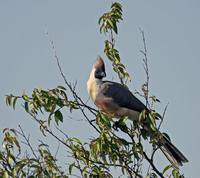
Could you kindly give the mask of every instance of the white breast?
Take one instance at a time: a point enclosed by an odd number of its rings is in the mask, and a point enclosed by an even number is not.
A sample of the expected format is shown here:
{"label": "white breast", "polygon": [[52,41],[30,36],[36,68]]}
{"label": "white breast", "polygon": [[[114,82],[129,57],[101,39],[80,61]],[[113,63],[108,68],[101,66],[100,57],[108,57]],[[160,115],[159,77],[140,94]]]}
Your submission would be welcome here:
{"label": "white breast", "polygon": [[97,80],[94,76],[95,69],[93,69],[90,74],[89,78],[87,82],[87,89],[90,96],[93,101],[95,101],[96,97],[98,94],[100,87],[102,83],[102,80],[98,79]]}

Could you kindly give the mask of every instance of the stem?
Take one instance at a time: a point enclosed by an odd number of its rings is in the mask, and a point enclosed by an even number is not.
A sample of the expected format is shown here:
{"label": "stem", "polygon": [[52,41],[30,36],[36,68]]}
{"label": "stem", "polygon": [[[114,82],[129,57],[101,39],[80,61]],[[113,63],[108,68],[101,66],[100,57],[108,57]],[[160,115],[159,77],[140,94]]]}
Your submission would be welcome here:
{"label": "stem", "polygon": [[144,151],[143,153],[144,157],[150,164],[153,170],[162,178],[164,178],[163,174],[160,172],[159,171],[155,166],[152,161],[147,155]]}
{"label": "stem", "polygon": [[146,77],[146,91],[145,95],[146,105],[147,108],[149,105],[149,100],[148,102],[149,94],[149,77],[150,79],[149,75],[148,62],[147,54],[147,50],[145,36],[144,31],[141,29],[139,29],[142,35],[143,45],[143,50],[140,50],[140,51],[144,56],[143,62],[144,62],[143,66],[145,71]]}
{"label": "stem", "polygon": [[[61,67],[59,59],[56,53],[55,47],[53,42],[51,39],[51,42],[52,48],[54,52],[54,56],[56,60],[58,68],[63,79],[65,83],[72,93],[75,100],[79,103],[78,101],[80,101],[81,105],[87,108],[90,112],[96,116],[96,115],[92,109],[90,108],[92,107],[87,106],[77,94],[75,91],[75,90],[67,80],[65,75],[64,74],[62,70],[62,67]],[[99,133],[100,133],[99,129],[95,126],[89,118],[88,118],[83,109],[79,104],[78,106],[79,108],[86,119],[91,126]]]}
{"label": "stem", "polygon": [[[111,48],[114,49],[115,43],[114,37],[112,29],[110,31],[110,40]],[[120,75],[120,72],[117,72],[117,74],[121,84],[124,85],[123,77]]]}

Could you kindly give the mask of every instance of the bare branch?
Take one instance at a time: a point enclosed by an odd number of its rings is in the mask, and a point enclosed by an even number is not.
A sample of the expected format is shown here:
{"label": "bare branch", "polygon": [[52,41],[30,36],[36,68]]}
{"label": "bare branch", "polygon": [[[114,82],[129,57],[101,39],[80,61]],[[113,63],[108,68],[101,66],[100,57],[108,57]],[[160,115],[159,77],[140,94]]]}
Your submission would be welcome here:
{"label": "bare branch", "polygon": [[143,46],[143,50],[140,50],[140,51],[143,55],[144,56],[143,63],[144,63],[143,66],[146,76],[146,84],[145,82],[146,86],[146,93],[145,93],[146,107],[150,106],[149,105],[149,100],[148,102],[149,98],[149,77],[150,79],[149,75],[148,60],[147,53],[147,49],[145,36],[144,32],[140,27],[139,29],[140,31],[142,36]]}
{"label": "bare branch", "polygon": [[54,43],[51,39],[51,43],[52,49],[54,52],[54,56],[56,60],[57,64],[58,67],[61,75],[65,83],[70,90],[73,95],[74,99],[78,102],[77,103],[81,102],[80,103],[78,106],[84,116],[88,122],[96,131],[100,133],[100,131],[99,130],[87,116],[84,111],[84,109],[80,106],[84,106],[83,107],[88,109],[92,114],[96,116],[95,109],[91,109],[91,107],[86,105],[83,101],[77,94],[74,89],[75,89],[67,80],[65,75],[64,74],[60,64],[59,58],[58,58],[54,44]]}
{"label": "bare branch", "polygon": [[38,158],[30,142],[29,137],[26,136],[21,126],[22,125],[18,125],[18,126],[20,130],[20,133],[18,130],[18,134],[19,134],[25,139],[26,143],[29,147],[32,153],[37,160]]}
{"label": "bare branch", "polygon": [[168,102],[164,109],[163,115],[162,116],[160,124],[159,122],[158,130],[160,130],[160,128],[164,120],[165,115],[169,104]]}
{"label": "bare branch", "polygon": [[160,172],[159,171],[155,166],[151,159],[149,158],[145,152],[143,152],[144,157],[150,164],[153,170],[162,178],[164,178],[163,174]]}

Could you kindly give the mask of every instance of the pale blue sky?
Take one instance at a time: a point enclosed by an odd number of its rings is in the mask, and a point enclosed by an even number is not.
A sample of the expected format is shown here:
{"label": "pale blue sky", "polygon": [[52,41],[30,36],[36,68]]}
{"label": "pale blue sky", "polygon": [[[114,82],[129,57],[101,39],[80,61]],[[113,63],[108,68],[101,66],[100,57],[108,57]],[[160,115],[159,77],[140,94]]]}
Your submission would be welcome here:
{"label": "pale blue sky", "polygon": [[[36,132],[37,126],[28,119],[26,115],[19,106],[15,112],[5,106],[4,99],[4,95],[9,93],[20,94],[24,91],[30,92],[35,87],[53,88],[63,83],[56,66],[49,40],[53,39],[64,71],[68,79],[72,82],[77,80],[78,84],[78,91],[85,100],[88,98],[86,87],[86,82],[92,65],[97,55],[101,55],[105,58],[103,51],[103,43],[105,39],[104,35],[100,35],[97,22],[100,15],[108,9],[112,1],[108,0],[90,0],[86,1],[76,0],[70,1],[65,0],[49,1],[45,0],[41,1],[37,0],[32,1],[22,0],[15,1],[7,0],[0,0],[0,79],[1,83],[0,96],[0,110],[1,114],[0,123],[1,128],[8,127],[17,127],[20,123],[28,134],[36,138],[40,135]],[[124,13],[124,21],[120,24],[119,35],[116,41],[117,48],[120,50],[122,61],[126,66],[133,78],[133,82],[129,85],[131,90],[139,89],[145,78],[142,66],[142,56],[139,51],[142,47],[142,41],[139,26],[145,31],[149,55],[151,86],[151,93],[156,95],[162,101],[157,110],[162,111],[166,104],[170,102],[162,130],[167,131],[176,145],[183,151],[190,161],[182,169],[186,177],[199,178],[200,161],[199,150],[200,146],[199,131],[200,120],[198,112],[199,111],[200,91],[199,69],[200,63],[200,2],[197,0],[172,0],[164,1],[156,0],[148,1],[142,0],[138,1],[130,0],[122,2]],[[89,125],[66,118],[62,128],[71,136],[81,136],[85,139],[93,135],[93,130],[88,128],[84,130]],[[108,72],[108,79],[116,78],[112,72]],[[106,60],[106,69],[111,71],[111,65]],[[77,119],[81,116],[75,113],[74,116]],[[49,37],[44,33],[49,32]]]}

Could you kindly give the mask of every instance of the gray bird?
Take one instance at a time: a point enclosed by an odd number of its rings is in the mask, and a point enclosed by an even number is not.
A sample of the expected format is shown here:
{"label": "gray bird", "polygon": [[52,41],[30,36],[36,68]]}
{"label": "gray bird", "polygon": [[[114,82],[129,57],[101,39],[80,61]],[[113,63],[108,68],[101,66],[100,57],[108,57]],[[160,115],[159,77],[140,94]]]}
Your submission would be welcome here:
{"label": "gray bird", "polygon": [[[144,110],[148,110],[144,104],[131,93],[129,89],[122,84],[110,81],[105,81],[101,80],[106,76],[105,70],[105,66],[102,57],[98,56],[90,74],[89,78],[87,82],[87,86],[88,92],[95,105],[102,111],[111,117],[120,118],[126,116],[131,120],[138,121],[140,113]],[[157,144],[161,150],[174,167],[182,166],[184,162],[188,162],[188,160],[171,142],[165,135],[161,133],[157,130],[157,131],[161,136],[157,142]],[[148,129],[147,125],[145,129]]]}

